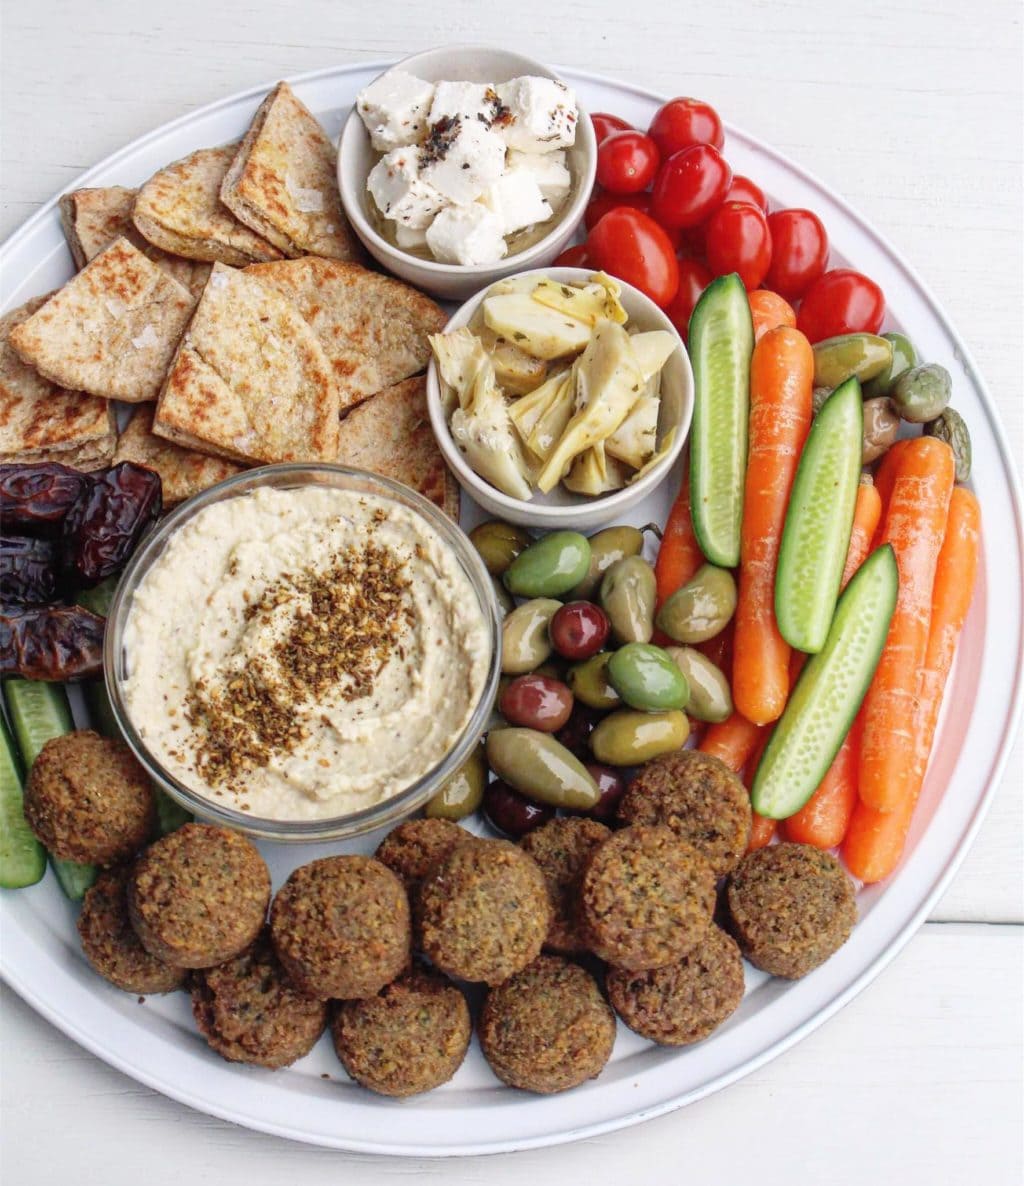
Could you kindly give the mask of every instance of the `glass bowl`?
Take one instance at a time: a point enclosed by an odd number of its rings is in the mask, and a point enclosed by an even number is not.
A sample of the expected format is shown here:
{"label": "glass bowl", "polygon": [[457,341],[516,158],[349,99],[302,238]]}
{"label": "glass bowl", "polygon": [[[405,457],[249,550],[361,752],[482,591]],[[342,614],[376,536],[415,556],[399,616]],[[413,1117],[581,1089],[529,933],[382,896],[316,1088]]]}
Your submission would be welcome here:
{"label": "glass bowl", "polygon": [[[500,623],[491,581],[479,556],[463,532],[433,504],[403,484],[363,471],[327,463],[274,465],[248,471],[221,482],[184,503],[171,512],[144,541],[125,570],[112,603],[105,636],[104,669],[107,690],[117,724],[134,753],[156,785],[189,811],[210,821],[263,838],[283,842],[310,842],[351,837],[397,822],[423,805],[446,779],[465,761],[485,729],[495,696],[500,672]],[[481,693],[464,728],[442,760],[413,783],[378,804],[335,817],[318,819],[270,819],[221,805],[183,783],[163,766],[141,737],[131,718],[123,692],[129,664],[124,637],[136,590],[175,533],[205,507],[264,488],[293,489],[322,484],[336,489],[374,495],[401,505],[424,520],[448,547],[467,577],[480,605],[491,651]]]}

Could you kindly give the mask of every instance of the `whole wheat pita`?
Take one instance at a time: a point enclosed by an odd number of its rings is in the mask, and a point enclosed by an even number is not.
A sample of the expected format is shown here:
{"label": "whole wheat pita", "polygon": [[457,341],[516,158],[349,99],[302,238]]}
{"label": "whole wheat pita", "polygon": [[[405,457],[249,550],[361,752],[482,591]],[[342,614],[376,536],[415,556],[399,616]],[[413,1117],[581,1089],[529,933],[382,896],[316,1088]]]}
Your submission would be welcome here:
{"label": "whole wheat pita", "polygon": [[241,471],[243,467],[224,459],[183,448],[153,434],[152,430],[155,408],[151,405],[144,405],[135,410],[131,419],[118,439],[113,462],[129,461],[153,469],[161,477],[164,506],[174,505]]}
{"label": "whole wheat pita", "polygon": [[114,449],[116,430],[113,406],[106,400],[64,389],[52,383],[19,357],[8,341],[11,330],[26,320],[47,302],[48,297],[43,296],[30,301],[0,318],[0,461],[57,461],[75,468],[92,469],[109,463]]}
{"label": "whole wheat pita", "polygon": [[248,270],[294,303],[317,335],[331,365],[338,391],[341,413],[370,396],[425,369],[431,354],[427,335],[440,332],[448,318],[441,308],[414,288],[355,264],[309,256],[302,259],[255,265]]}
{"label": "whole wheat pita", "polygon": [[190,259],[224,263],[240,267],[255,262],[282,258],[279,250],[237,219],[220,200],[221,185],[238,145],[217,148],[200,150],[158,172],[139,189],[133,213],[134,224],[147,241],[164,250]]}
{"label": "whole wheat pita", "polygon": [[119,186],[75,190],[64,195],[58,200],[62,226],[76,266],[80,269],[119,237],[124,237],[150,259],[196,296],[201,292],[209,275],[211,265],[170,254],[151,244],[140,234],[132,221],[132,214],[138,190]]}
{"label": "whole wheat pita", "polygon": [[460,493],[457,481],[445,463],[430,425],[427,408],[425,378],[421,376],[401,382],[374,395],[352,411],[341,423],[337,460],[341,464],[368,470],[404,483],[436,504],[457,522],[459,515]]}
{"label": "whole wheat pita", "polygon": [[343,213],[336,175],[336,150],[313,115],[297,97],[287,83],[281,81],[261,104],[222,183],[221,199],[239,219],[293,258],[309,253],[341,260],[362,259],[362,250]]}
{"label": "whole wheat pita", "polygon": [[338,433],[338,398],[328,363],[317,338],[294,305],[255,276],[216,264],[161,390],[154,425],[156,434],[181,445],[242,461],[265,462],[331,460],[336,456]]}
{"label": "whole wheat pita", "polygon": [[123,238],[119,239],[96,257],[28,319],[12,328],[9,341],[21,357],[57,385],[103,397],[138,403],[155,398],[196,301],[191,294]]}

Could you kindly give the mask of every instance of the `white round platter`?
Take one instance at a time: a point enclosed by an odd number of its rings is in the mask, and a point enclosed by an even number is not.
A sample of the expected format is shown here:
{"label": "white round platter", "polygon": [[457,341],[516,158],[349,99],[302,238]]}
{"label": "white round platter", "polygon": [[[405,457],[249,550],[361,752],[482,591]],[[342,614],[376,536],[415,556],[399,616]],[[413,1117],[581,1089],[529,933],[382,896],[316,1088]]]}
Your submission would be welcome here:
{"label": "white round platter", "polygon": [[[950,880],[976,833],[1007,757],[1021,706],[1022,510],[1015,469],[990,397],[963,343],[927,289],[900,255],[837,195],[766,145],[728,126],[726,154],[734,169],[757,180],[777,206],[807,206],[823,217],[832,241],[832,267],[847,261],[882,284],[890,311],[887,327],[906,329],[926,359],[944,364],[954,376],[954,403],[968,421],[974,441],[974,486],[982,507],[985,540],[977,589],[946,698],[946,711],[905,859],[892,879],[859,894],[860,921],[850,941],[832,960],[794,984],[748,972],[748,992],[740,1008],[709,1040],[678,1052],[649,1045],[620,1026],[613,1059],[600,1078],[562,1096],[536,1097],[505,1088],[492,1076],[475,1046],[453,1083],[429,1095],[398,1103],[365,1092],[348,1081],[325,1037],[311,1055],[287,1070],[272,1072],[228,1064],[210,1052],[193,1027],[185,994],[136,1002],[93,975],[77,947],[73,906],[63,898],[51,874],[30,890],[0,893],[0,973],[14,989],[68,1036],[131,1077],[194,1108],[259,1130],[325,1146],[374,1153],[423,1156],[469,1155],[542,1146],[607,1132],[678,1108],[737,1080],[777,1055],[822,1023],[870,982],[905,944]],[[199,148],[240,138],[267,88],[260,87],[195,111],[134,142],[84,174],[76,185],[139,184],[160,167]],[[52,200],[18,230],[0,250],[0,312],[62,284],[73,270]],[[293,80],[296,91],[335,137],[357,92],[388,64],[367,63],[308,74]],[[589,111],[608,110],[645,127],[661,97],[599,76],[563,70]],[[263,846],[277,886],[295,865],[345,846]],[[674,491],[664,486],[627,517],[634,522],[663,521]],[[380,837],[370,835],[351,847],[370,849]],[[466,506],[465,523],[476,522],[480,512]]]}

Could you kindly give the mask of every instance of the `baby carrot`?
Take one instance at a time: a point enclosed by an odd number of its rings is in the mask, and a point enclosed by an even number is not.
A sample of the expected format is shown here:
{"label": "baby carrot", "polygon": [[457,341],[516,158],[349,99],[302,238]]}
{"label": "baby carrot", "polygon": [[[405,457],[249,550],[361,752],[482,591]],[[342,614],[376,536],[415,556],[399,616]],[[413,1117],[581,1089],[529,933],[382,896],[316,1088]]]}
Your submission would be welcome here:
{"label": "baby carrot", "polygon": [[845,862],[852,873],[867,883],[884,879],[895,869],[901,857],[914,810],[927,769],[946,683],[972,595],[978,560],[980,533],[980,510],[974,494],[962,487],[955,487],[951,495],[945,537],[937,561],[927,650],[919,685],[919,704],[915,724],[915,742],[912,784],[900,808],[890,812],[880,812],[861,802],[856,805],[842,851]]}
{"label": "baby carrot", "polygon": [[750,307],[755,338],[756,343],[769,331],[781,326],[796,328],[796,315],[791,305],[776,293],[768,290],[758,289],[748,293],[748,300]]}
{"label": "baby carrot", "polygon": [[954,479],[954,458],[950,446],[936,438],[921,436],[910,441],[897,460],[891,496],[886,510],[881,539],[895,550],[899,574],[898,598],[883,651],[863,705],[863,731],[858,773],[859,794],[863,802],[878,811],[894,811],[905,804],[912,791],[918,685],[929,642],[929,626],[937,560],[943,542]]}
{"label": "baby carrot", "polygon": [[754,750],[761,732],[760,727],[750,722],[739,713],[734,711],[725,721],[710,725],[698,747],[703,752],[718,757],[728,768],[737,773],[743,770]]}
{"label": "baby carrot", "polygon": [[790,648],[779,633],[775,617],[775,581],[778,553],[791,489],[801,451],[811,423],[814,358],[809,342],[798,330],[782,327],[769,331],[755,346],[751,363],[749,441],[742,524],[738,599],[735,617],[735,652],[733,666],[733,697],[739,712],[758,725],[774,721],[782,714],[788,695],[788,668]]}
{"label": "baby carrot", "polygon": [[[777,822],[754,811],[752,815],[751,831],[746,851],[751,852],[768,845],[774,837],[776,832]],[[750,785],[764,749],[771,735],[774,726],[769,725],[760,727],[758,737],[745,769],[744,776],[746,784]]]}
{"label": "baby carrot", "polygon": [[655,564],[656,594],[658,608],[672,594],[687,583],[705,561],[694,532],[691,514],[690,491],[691,487],[688,472],[684,470],[680,487],[664,528]]}
{"label": "baby carrot", "polygon": [[[912,441],[909,439],[899,439],[891,446],[883,457],[875,474],[874,481],[875,488],[878,493],[883,517],[890,500],[897,466],[901,457]],[[884,522],[880,522],[875,540],[875,547],[883,542],[881,538]]]}
{"label": "baby carrot", "polygon": [[863,481],[858,487],[851,536],[841,582],[841,590],[845,588],[853,574],[860,566],[869,553],[881,518],[882,502],[881,497],[875,485]]}

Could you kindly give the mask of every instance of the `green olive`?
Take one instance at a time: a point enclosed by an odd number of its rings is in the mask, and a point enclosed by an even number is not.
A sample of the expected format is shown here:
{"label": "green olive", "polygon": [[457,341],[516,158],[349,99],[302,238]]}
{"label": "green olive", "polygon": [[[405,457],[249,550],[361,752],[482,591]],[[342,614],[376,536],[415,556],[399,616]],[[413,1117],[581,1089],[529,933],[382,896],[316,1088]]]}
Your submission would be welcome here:
{"label": "green olive", "polygon": [[889,331],[881,336],[892,344],[893,354],[889,367],[865,385],[864,394],[866,398],[874,398],[884,395],[888,395],[899,376],[918,364],[918,356],[912,343],[904,334]]}
{"label": "green olive", "polygon": [[706,562],[689,581],[666,600],[657,616],[657,627],[676,641],[691,644],[706,641],[721,632],[732,618],[736,605],[737,594],[735,581],[730,571]]}
{"label": "green olive", "polygon": [[717,723],[726,720],[733,712],[733,704],[728,680],[722,671],[701,652],[693,647],[666,647],[666,652],[677,665],[687,679],[690,693],[686,708],[688,716],[704,722]]}
{"label": "green olive", "polygon": [[953,451],[955,460],[955,480],[962,483],[969,479],[972,462],[972,446],[970,434],[967,426],[960,414],[951,407],[947,407],[937,418],[927,423],[924,428],[924,434],[944,441],[950,445]]}
{"label": "green olive", "polygon": [[608,569],[601,583],[600,602],[610,621],[612,634],[619,643],[649,642],[653,634],[653,621],[656,598],[656,580],[652,567],[639,556],[630,556],[617,561]]}
{"label": "green olive", "polygon": [[487,777],[487,765],[483,744],[476,746],[462,766],[447,778],[426,805],[424,812],[427,818],[458,821],[470,815],[478,809],[483,798]]}
{"label": "green olive", "polygon": [[469,533],[469,538],[476,548],[489,572],[494,576],[500,577],[518,555],[525,551],[534,541],[525,528],[499,520],[490,520],[479,525]]}
{"label": "green olive", "polygon": [[533,543],[516,557],[505,572],[503,578],[506,588],[516,596],[531,597],[549,597],[562,596],[579,583],[587,572],[590,560],[590,543],[584,535],[572,531],[557,531],[545,536]]}
{"label": "green olive", "polygon": [[515,607],[515,603],[514,599],[498,578],[491,576],[491,581],[497,603],[502,616],[506,615],[511,612]]}
{"label": "green olive", "polygon": [[527,728],[511,727],[489,733],[486,745],[488,763],[497,776],[527,797],[541,803],[568,810],[587,810],[595,806],[601,796],[596,782],[580,761],[550,734]]}
{"label": "green olive", "polygon": [[646,643],[628,643],[613,654],[608,665],[608,675],[612,684],[624,702],[632,708],[647,711],[656,711],[686,708],[689,695],[689,687],[684,674],[663,648]]}
{"label": "green olive", "polygon": [[569,593],[568,600],[590,600],[598,589],[604,574],[612,564],[625,557],[639,555],[642,550],[646,528],[640,529],[626,525],[605,528],[589,538],[591,556],[587,573],[579,584]]}
{"label": "green olive", "polygon": [[566,680],[576,699],[591,708],[605,710],[617,707],[621,702],[620,696],[610,682],[607,671],[613,652],[601,652],[588,659],[569,668]]}
{"label": "green olive", "polygon": [[952,380],[948,371],[939,364],[932,363],[916,367],[903,373],[893,386],[890,396],[899,414],[904,420],[914,423],[925,423],[935,419],[945,410],[951,398]]}
{"label": "green olive", "polygon": [[882,456],[892,445],[897,438],[900,425],[900,419],[890,399],[884,396],[868,399],[863,402],[863,439],[862,464],[866,465]]}
{"label": "green olive", "polygon": [[521,674],[535,670],[551,656],[552,648],[548,634],[548,625],[555,612],[561,607],[561,602],[548,598],[539,598],[525,602],[506,617],[502,626],[502,671],[507,674]]}
{"label": "green olive", "polygon": [[599,723],[590,736],[591,747],[597,762],[615,766],[629,766],[638,765],[664,754],[676,751],[685,744],[689,735],[689,724],[685,713],[679,710],[651,713],[629,709],[623,709],[612,713]]}
{"label": "green olive", "polygon": [[813,348],[814,360],[814,382],[816,386],[836,387],[853,375],[863,384],[876,377],[892,365],[893,357],[893,344],[885,338],[874,334],[858,332],[832,337],[816,343]]}

